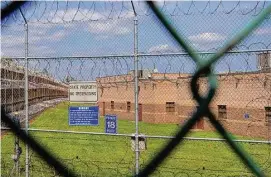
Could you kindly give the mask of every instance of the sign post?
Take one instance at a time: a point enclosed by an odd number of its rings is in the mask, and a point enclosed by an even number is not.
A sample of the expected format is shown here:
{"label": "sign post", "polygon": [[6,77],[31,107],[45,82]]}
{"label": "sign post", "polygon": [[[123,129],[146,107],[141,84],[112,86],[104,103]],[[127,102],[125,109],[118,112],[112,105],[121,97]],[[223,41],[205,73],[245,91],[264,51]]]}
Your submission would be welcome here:
{"label": "sign post", "polygon": [[115,115],[105,115],[105,133],[108,133],[117,134],[117,116]]}

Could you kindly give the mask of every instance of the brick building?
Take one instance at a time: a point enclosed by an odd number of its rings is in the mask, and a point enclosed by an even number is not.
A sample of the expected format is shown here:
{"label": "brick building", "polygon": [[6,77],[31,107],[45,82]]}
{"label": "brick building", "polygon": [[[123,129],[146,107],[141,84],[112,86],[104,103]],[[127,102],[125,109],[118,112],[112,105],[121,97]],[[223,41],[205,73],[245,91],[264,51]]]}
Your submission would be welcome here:
{"label": "brick building", "polygon": [[[237,73],[217,74],[219,85],[216,95],[210,106],[213,112],[228,130],[235,134],[247,136],[270,138],[271,130],[270,124],[271,120],[271,72],[265,68],[264,71]],[[139,121],[154,123],[164,123],[181,124],[189,118],[197,105],[193,99],[190,90],[191,74],[162,73],[148,72],[144,77],[144,71],[139,72]],[[97,82],[99,85],[98,95],[99,105],[101,115],[108,114],[114,114],[118,115],[119,119],[123,119],[134,120],[134,93],[133,72],[125,75],[97,78]],[[198,129],[211,130],[213,129],[208,120],[205,118],[198,122],[194,128]],[[205,92],[208,86],[205,78],[201,78],[199,82],[199,87],[200,93]]]}

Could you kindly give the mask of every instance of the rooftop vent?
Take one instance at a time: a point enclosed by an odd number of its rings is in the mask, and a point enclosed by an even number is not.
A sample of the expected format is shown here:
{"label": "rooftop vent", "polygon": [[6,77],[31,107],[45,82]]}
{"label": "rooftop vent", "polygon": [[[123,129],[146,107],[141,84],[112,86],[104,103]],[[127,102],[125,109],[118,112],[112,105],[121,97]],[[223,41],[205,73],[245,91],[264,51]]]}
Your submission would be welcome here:
{"label": "rooftop vent", "polygon": [[257,55],[258,62],[258,66],[257,66],[260,71],[271,71],[271,53],[269,52],[264,52],[266,53],[261,53]]}

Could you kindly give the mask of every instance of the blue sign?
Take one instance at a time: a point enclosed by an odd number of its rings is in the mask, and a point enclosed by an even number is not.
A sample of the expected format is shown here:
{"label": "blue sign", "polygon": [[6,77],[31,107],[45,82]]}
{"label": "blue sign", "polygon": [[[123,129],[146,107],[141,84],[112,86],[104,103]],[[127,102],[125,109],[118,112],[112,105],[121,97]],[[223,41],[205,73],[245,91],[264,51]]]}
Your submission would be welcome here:
{"label": "blue sign", "polygon": [[69,125],[98,125],[99,123],[98,119],[99,115],[99,107],[97,106],[93,106],[91,107],[69,107]]}
{"label": "blue sign", "polygon": [[248,119],[249,118],[249,114],[247,113],[245,113],[244,116],[244,118]]}
{"label": "blue sign", "polygon": [[116,134],[117,132],[117,116],[115,115],[105,115],[105,133],[109,133]]}

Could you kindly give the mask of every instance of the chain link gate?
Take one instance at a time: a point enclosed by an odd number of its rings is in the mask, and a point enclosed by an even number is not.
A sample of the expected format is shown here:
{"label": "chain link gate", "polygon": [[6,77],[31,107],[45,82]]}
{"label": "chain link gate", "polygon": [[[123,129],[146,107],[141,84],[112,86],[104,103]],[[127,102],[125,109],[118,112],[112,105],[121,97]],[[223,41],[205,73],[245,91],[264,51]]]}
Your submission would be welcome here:
{"label": "chain link gate", "polygon": [[[123,19],[123,24],[118,20],[108,22],[101,20],[90,22],[89,32],[98,35],[97,30],[103,33],[103,38],[109,38],[104,34],[109,31],[117,35],[126,34],[129,29],[134,29],[127,38],[120,38],[128,43],[124,44],[114,41],[118,52],[129,54],[99,56],[92,52],[90,57],[77,53],[72,57],[65,57],[65,51],[53,57],[47,57],[53,55],[45,45],[42,50],[34,48],[38,39],[46,40],[46,29],[55,22],[59,29],[51,34],[56,41],[64,38],[63,29],[71,29],[74,24],[70,23],[59,25],[58,21],[66,21],[65,16],[68,11],[64,12],[64,16],[59,19],[60,3],[56,2],[57,10],[52,14],[58,18],[46,18],[50,25],[41,26],[34,24],[29,24],[25,26],[30,39],[25,42],[26,50],[26,59],[22,58],[22,51],[13,53],[19,57],[7,57],[1,61],[1,77],[1,82],[5,86],[11,84],[11,90],[1,87],[1,99],[3,108],[13,116],[20,115],[23,124],[25,116],[34,117],[39,114],[38,119],[33,119],[28,129],[28,121],[24,126],[41,146],[25,155],[26,149],[22,148],[21,164],[26,160],[26,166],[22,165],[21,170],[16,167],[16,175],[37,176],[57,176],[61,174],[83,176],[122,176],[134,174],[141,176],[148,176],[154,172],[154,176],[232,176],[237,175],[250,176],[251,172],[246,169],[247,166],[257,176],[269,175],[270,133],[269,119],[270,105],[270,71],[262,69],[260,73],[256,72],[255,63],[257,57],[268,57],[269,47],[268,43],[263,49],[239,48],[233,48],[264,20],[268,21],[271,7],[263,8],[249,26],[235,36],[232,41],[216,51],[198,52],[191,47],[191,42],[203,38],[226,39],[222,36],[207,32],[197,36],[191,36],[188,40],[178,35],[175,29],[170,25],[178,23],[174,19],[169,23],[153,3],[147,2],[150,7],[146,14],[152,10],[164,27],[161,33],[169,32],[177,42],[177,47],[171,47],[170,43],[165,45],[153,46],[147,52],[144,47],[154,38],[144,39],[143,33],[145,29],[144,24],[147,17],[141,17],[139,12],[135,13],[137,5],[125,15],[132,18]],[[120,117],[118,134],[114,135],[105,134],[101,128],[72,128],[67,125],[63,126],[60,121],[66,121],[67,112],[63,111],[73,104],[67,102],[68,92],[68,83],[72,80],[96,80],[99,88],[99,102],[100,112],[116,114]],[[14,139],[9,135],[3,136],[3,144],[5,148],[1,154],[6,157],[1,159],[3,175],[9,176],[14,174],[13,163],[6,163],[13,153],[6,150]],[[260,94],[247,99],[242,97],[237,89],[243,87],[253,88],[244,91],[257,90]],[[39,155],[43,146],[58,154],[45,158],[53,167],[47,166]],[[243,136],[238,138],[245,139],[250,136],[262,137],[257,140],[233,140],[232,136],[225,130],[223,126],[232,133]],[[79,11],[83,4],[81,1],[71,21],[79,21],[77,15],[86,11]],[[222,135],[212,133],[197,131],[201,129],[206,130],[217,130]],[[217,80],[222,83],[221,90],[214,97],[217,87]],[[232,149],[241,158],[240,163],[232,153],[227,153]],[[22,23],[17,14],[12,17],[15,22]],[[232,119],[233,116],[245,118],[246,122]],[[245,68],[234,68],[240,60]],[[23,72],[13,72],[8,68],[20,68]],[[23,140],[28,140],[22,130],[19,135]],[[195,2],[191,2],[189,9],[185,14],[190,15],[190,7],[195,6]],[[232,99],[237,97],[244,102],[236,103]],[[167,8],[164,2],[160,9],[166,12]],[[218,73],[227,65],[227,73]],[[184,137],[193,128],[192,137]],[[226,169],[217,167],[214,163],[221,163]],[[25,98],[14,103],[13,97]],[[247,155],[243,149],[253,156],[256,163]],[[72,49],[75,45],[68,43],[67,48]],[[180,6],[176,3],[173,15]],[[2,29],[8,28],[6,19]],[[26,14],[26,10],[22,9],[20,15]],[[59,44],[55,50],[63,50]],[[2,69],[4,61],[8,69]],[[3,115],[2,119],[12,126]],[[149,24],[151,30],[155,29],[153,24]],[[257,32],[267,34],[264,29]],[[189,156],[193,148],[194,156]],[[95,157],[95,159],[85,159],[85,157]],[[76,23],[83,28],[85,24]],[[179,44],[184,50],[177,49]],[[217,60],[224,55],[223,61]],[[32,6],[37,6],[36,2],[32,2]],[[105,124],[102,117],[100,124]],[[113,14],[112,8],[108,18]],[[92,6],[85,15],[90,13]],[[207,4],[201,14],[207,9]],[[167,158],[166,163],[160,164]],[[96,46],[103,46],[102,42]],[[175,136],[175,129],[179,130]],[[29,110],[25,115],[24,110]],[[19,132],[13,127],[14,132]],[[91,18],[96,17],[92,13]],[[79,33],[73,33],[78,37]]]}

